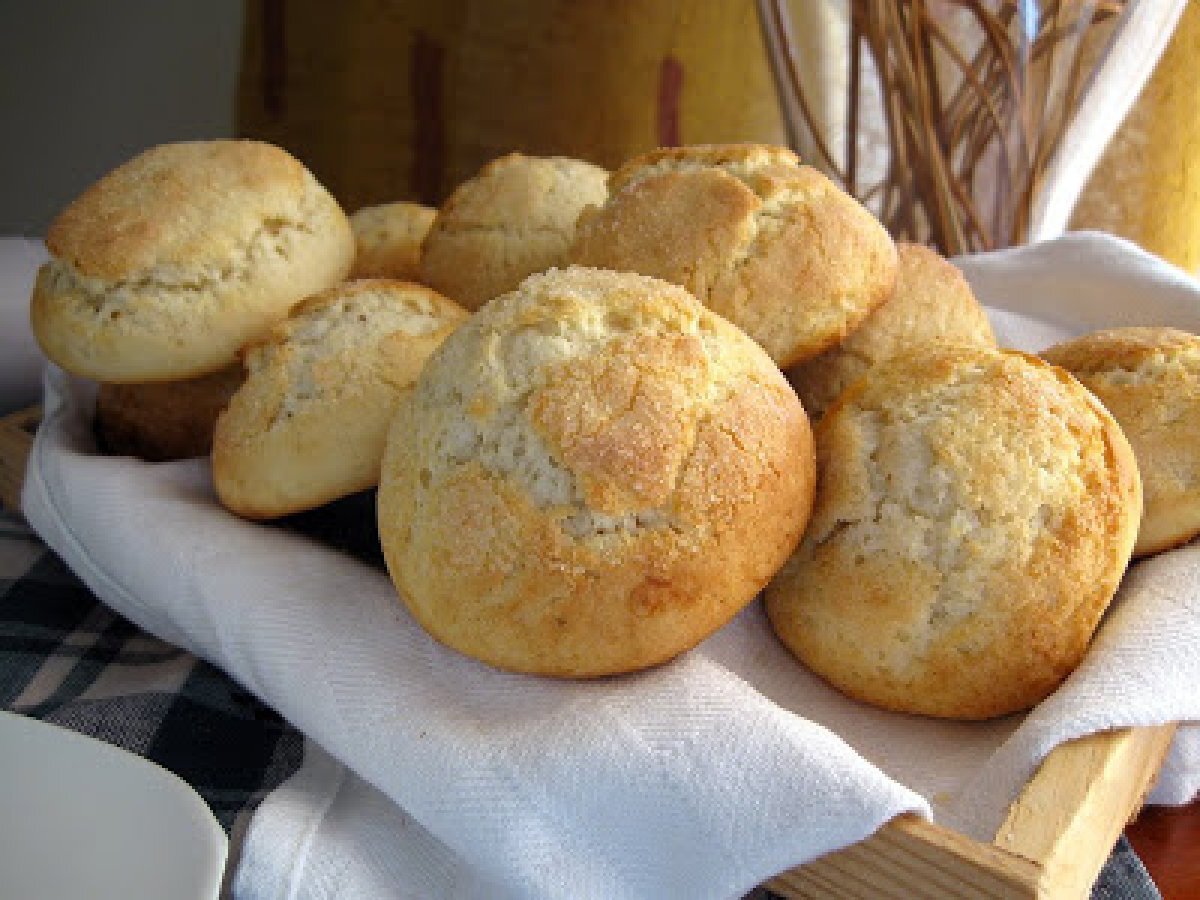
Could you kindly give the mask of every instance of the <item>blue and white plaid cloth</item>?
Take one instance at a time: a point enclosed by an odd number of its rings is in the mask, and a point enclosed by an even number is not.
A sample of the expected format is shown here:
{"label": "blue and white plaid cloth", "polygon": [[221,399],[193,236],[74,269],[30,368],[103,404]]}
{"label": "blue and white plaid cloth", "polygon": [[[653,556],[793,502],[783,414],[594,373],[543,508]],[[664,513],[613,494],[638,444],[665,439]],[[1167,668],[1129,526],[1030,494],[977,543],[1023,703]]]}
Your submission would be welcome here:
{"label": "blue and white plaid cloth", "polygon": [[304,738],[276,714],[211,665],[142,631],[104,606],[19,519],[0,512],[0,699],[4,709],[54,723],[105,741],[153,761],[182,778],[198,792],[231,838],[231,859],[235,858],[236,842],[258,802],[301,765]]}
{"label": "blue and white plaid cloth", "polygon": [[[4,709],[28,715],[95,737],[152,760],[182,778],[200,794],[230,837],[230,864],[236,866],[238,843],[258,802],[301,766],[304,738],[275,713],[211,665],[144,632],[105,607],[17,517],[0,512],[0,697]],[[1121,839],[1091,894],[1095,900],[1149,900],[1160,896],[1130,845]],[[773,895],[761,889],[753,896],[767,899]]]}

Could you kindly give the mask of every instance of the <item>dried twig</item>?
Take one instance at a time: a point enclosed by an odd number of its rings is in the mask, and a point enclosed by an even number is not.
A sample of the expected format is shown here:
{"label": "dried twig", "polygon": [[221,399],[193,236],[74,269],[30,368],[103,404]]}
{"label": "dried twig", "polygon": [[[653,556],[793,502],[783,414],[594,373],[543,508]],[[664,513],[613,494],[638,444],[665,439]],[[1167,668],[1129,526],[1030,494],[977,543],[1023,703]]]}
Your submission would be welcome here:
{"label": "dried twig", "polygon": [[[850,0],[849,88],[845,161],[835,158],[815,106],[801,82],[784,0],[759,0],[763,27],[771,31],[773,52],[785,58],[772,60],[781,91],[787,91],[804,122],[792,124],[794,134],[808,134],[819,158],[814,161],[875,210],[895,237],[932,244],[948,255],[1021,243],[1028,236],[1036,194],[1088,81],[1083,52],[1085,41],[1105,41],[1116,18],[1125,12],[1129,0],[1046,0],[1033,4],[1011,0]],[[863,120],[863,80],[871,74],[878,79],[889,157],[880,182],[864,183],[859,130]],[[947,13],[953,13],[959,29],[947,26]]]}

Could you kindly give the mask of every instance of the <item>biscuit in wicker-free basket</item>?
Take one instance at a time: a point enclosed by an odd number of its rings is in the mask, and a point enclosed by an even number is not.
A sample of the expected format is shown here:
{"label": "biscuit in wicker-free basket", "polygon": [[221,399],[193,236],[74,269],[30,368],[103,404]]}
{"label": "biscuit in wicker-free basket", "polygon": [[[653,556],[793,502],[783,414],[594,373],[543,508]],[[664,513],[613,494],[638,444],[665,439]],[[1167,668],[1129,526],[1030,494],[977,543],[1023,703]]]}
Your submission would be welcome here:
{"label": "biscuit in wicker-free basket", "polygon": [[402,280],[418,280],[422,244],[437,214],[437,210],[417,203],[398,201],[360,208],[350,216],[350,223],[355,237],[356,251],[350,278],[388,278]]}
{"label": "biscuit in wicker-free basket", "polygon": [[221,502],[231,510],[249,518],[272,518],[316,507],[377,484],[387,430],[400,395],[412,385],[432,351],[468,316],[463,309],[430,289],[412,283],[369,279],[347,282],[304,301],[263,340],[248,347],[245,356],[247,378],[217,422],[212,457],[214,483]]}
{"label": "biscuit in wicker-free basket", "polygon": [[576,221],[583,207],[604,202],[607,192],[608,171],[587,162],[566,157],[535,157],[514,153],[492,160],[476,175],[459,185],[439,210],[423,244],[419,279],[473,311],[494,297],[515,288],[524,277],[563,264],[573,240]]}
{"label": "biscuit in wicker-free basket", "polygon": [[39,270],[31,302],[31,326],[46,355],[68,371],[103,382],[147,382],[195,378],[234,364],[241,346],[261,336],[301,298],[341,281],[349,270],[355,250],[350,226],[341,208],[303,165],[279,147],[252,141],[200,141],[153,146],[101,178],[65,209],[51,225],[46,240],[52,259]]}
{"label": "biscuit in wicker-free basket", "polygon": [[102,450],[110,454],[135,456],[150,461],[167,461],[208,455],[211,449],[216,420],[244,379],[243,365],[239,362],[213,373],[195,378],[161,382],[127,383],[101,382],[97,392],[95,425]]}
{"label": "biscuit in wicker-free basket", "polygon": [[629,161],[610,178],[608,202],[581,213],[570,259],[576,264],[643,273],[680,285],[759,342],[782,368],[790,367],[840,342],[890,295],[896,276],[897,256],[892,239],[870,212],[815,169],[800,165],[792,151],[767,145],[746,144],[685,147],[652,152]]}
{"label": "biscuit in wicker-free basket", "polygon": [[1049,348],[1040,354],[1047,361],[1066,368],[1100,399],[1125,431],[1137,457],[1146,503],[1134,553],[1140,557],[1181,545],[1200,533],[1200,336],[1172,328],[1128,327],[1094,332]]}
{"label": "biscuit in wicker-free basket", "polygon": [[819,481],[812,519],[801,546],[766,591],[766,611],[779,638],[811,669],[849,695],[888,709],[950,718],[983,719],[1029,708],[1050,693],[1080,661],[1130,559],[1141,508],[1141,491],[1134,454],[1116,422],[1094,397],[1065,371],[1018,352],[935,346],[883,362],[845,392],[816,427]]}
{"label": "biscuit in wicker-free basket", "polygon": [[811,434],[806,414],[780,372],[758,345],[675,285],[632,274],[573,268],[535,275],[481,309],[432,356],[413,391],[400,405],[385,454],[378,498],[380,535],[389,571],[406,606],[435,639],[500,668],[558,676],[596,676],[639,669],[670,659],[709,635],[747,605],[792,551],[808,519],[814,480]]}

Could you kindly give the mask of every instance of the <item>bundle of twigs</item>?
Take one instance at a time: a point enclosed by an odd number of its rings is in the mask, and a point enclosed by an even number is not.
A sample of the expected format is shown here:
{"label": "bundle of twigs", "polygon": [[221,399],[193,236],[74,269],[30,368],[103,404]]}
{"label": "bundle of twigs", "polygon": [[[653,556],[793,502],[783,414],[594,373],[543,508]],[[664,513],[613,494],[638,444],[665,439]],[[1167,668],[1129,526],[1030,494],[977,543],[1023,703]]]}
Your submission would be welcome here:
{"label": "bundle of twigs", "polygon": [[[1036,194],[1097,60],[1127,0],[849,0],[848,81],[844,153],[834,153],[826,123],[818,120],[814,95],[823,86],[803,83],[787,0],[759,0],[759,14],[794,146],[874,210],[895,237],[932,244],[948,255],[1021,243],[1028,237]],[[876,77],[888,155],[882,178],[866,185],[859,168],[863,148],[864,79]]]}

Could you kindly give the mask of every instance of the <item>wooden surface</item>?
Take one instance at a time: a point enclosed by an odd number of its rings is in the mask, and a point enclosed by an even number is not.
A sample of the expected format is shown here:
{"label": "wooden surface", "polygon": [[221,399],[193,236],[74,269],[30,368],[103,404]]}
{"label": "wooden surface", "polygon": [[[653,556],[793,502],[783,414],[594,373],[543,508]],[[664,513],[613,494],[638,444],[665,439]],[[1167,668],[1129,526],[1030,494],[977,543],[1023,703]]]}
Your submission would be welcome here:
{"label": "wooden surface", "polygon": [[973,841],[950,830],[912,816],[903,816],[890,822],[868,839],[780,875],[766,883],[772,891],[786,898],[838,897],[859,900],[904,900],[917,896],[934,900],[942,898],[1035,898],[1041,872],[1036,863],[990,845]]}
{"label": "wooden surface", "polygon": [[[1137,812],[1175,732],[1174,724],[1152,728],[1124,729],[1085,737],[1054,749],[1013,804],[993,844],[979,842],[914,816],[901,816],[864,841],[777,876],[768,885],[784,897],[906,898],[918,895],[927,898],[1084,898],[1122,828]],[[1167,900],[1200,896],[1200,805],[1181,812],[1153,810],[1139,817],[1129,836]],[[24,468],[41,410],[29,409],[0,419],[0,503],[17,511]]]}
{"label": "wooden surface", "polygon": [[995,839],[996,846],[1037,862],[1041,866],[1040,895],[1050,897],[1086,896],[1126,823],[1137,813],[1170,745],[1175,725],[1122,730],[1086,736],[1057,748],[1046,760],[1009,812]]}
{"label": "wooden surface", "polygon": [[40,408],[34,407],[0,418],[0,506],[6,510],[16,512],[20,510],[20,493],[23,482],[26,462],[40,415]]}
{"label": "wooden surface", "polygon": [[1165,900],[1198,900],[1200,896],[1200,800],[1184,807],[1176,808],[1155,807],[1147,808],[1125,829],[1127,837],[1158,887]]}
{"label": "wooden surface", "polygon": [[925,898],[977,897],[998,898],[1085,898],[1125,824],[1136,814],[1160,766],[1177,726],[1167,725],[1153,728],[1123,729],[1089,736],[1060,746],[1050,754],[1012,806],[992,845],[974,841],[937,825],[908,817],[897,818],[867,840],[776,877],[768,885],[784,897],[900,898],[913,896],[914,885]]}

